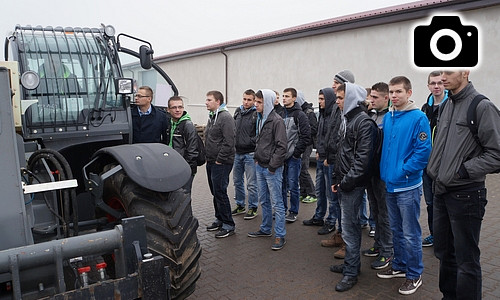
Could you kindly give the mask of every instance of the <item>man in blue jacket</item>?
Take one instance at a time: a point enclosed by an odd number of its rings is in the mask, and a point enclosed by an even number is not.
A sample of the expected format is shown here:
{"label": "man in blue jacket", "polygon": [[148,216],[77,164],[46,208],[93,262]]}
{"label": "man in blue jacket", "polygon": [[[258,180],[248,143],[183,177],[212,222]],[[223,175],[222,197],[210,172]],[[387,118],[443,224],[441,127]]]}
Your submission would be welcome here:
{"label": "man in blue jacket", "polygon": [[410,99],[412,92],[410,80],[403,76],[398,76],[391,79],[389,83],[389,94],[392,105],[383,120],[383,128],[384,132],[380,168],[381,178],[386,184],[386,199],[393,236],[394,257],[391,268],[376,274],[380,278],[406,278],[405,282],[399,287],[399,293],[406,295],[413,294],[422,284],[421,276],[423,269],[421,235],[421,228],[419,223],[420,209],[420,199],[422,192],[422,171],[426,166],[431,149],[430,132],[429,124],[426,116]]}

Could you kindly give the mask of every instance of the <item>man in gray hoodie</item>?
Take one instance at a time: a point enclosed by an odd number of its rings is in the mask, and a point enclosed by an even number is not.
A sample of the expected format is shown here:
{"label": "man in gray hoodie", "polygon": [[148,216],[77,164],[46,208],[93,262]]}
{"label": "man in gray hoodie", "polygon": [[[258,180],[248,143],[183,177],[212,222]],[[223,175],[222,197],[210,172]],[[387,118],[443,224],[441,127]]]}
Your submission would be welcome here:
{"label": "man in gray hoodie", "polygon": [[285,214],[284,202],[282,196],[283,167],[287,151],[287,138],[285,126],[282,118],[275,112],[273,108],[276,95],[272,90],[264,89],[256,92],[255,104],[258,115],[256,131],[257,140],[254,157],[256,162],[256,170],[258,190],[258,197],[260,201],[262,210],[262,222],[258,231],[248,233],[248,237],[268,237],[272,235],[272,228],[273,220],[272,211],[275,210],[275,241],[271,247],[273,251],[282,249],[286,242]]}
{"label": "man in gray hoodie", "polygon": [[366,184],[371,175],[372,164],[374,156],[378,130],[375,124],[361,106],[366,97],[366,91],[362,86],[346,83],[336,88],[337,103],[341,110],[344,117],[340,130],[340,142],[334,172],[332,176],[332,192],[339,194],[342,218],[342,237],[346,246],[344,264],[330,266],[330,271],[344,274],[342,280],[335,287],[336,291],[342,292],[350,289],[356,284],[361,264],[360,260],[361,230],[359,223],[359,211],[365,190]]}

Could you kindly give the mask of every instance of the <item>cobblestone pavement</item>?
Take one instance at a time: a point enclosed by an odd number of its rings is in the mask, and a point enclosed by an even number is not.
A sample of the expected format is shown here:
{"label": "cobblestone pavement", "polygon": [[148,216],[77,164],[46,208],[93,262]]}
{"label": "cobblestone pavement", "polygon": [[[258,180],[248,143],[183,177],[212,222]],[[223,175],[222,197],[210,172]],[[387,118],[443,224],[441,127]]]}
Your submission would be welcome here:
{"label": "cobblestone pavement", "polygon": [[[247,232],[258,230],[261,220],[261,214],[252,220],[244,220],[242,215],[235,216],[236,234],[225,239],[216,239],[213,232],[207,232],[205,228],[215,219],[211,195],[207,183],[205,166],[199,168],[193,184],[193,212],[199,221],[198,236],[203,249],[200,261],[202,272],[197,284],[196,290],[188,299],[372,299],[442,299],[438,287],[438,261],[433,254],[433,247],[423,247],[424,272],[423,277],[423,284],[414,295],[400,296],[398,289],[404,279],[379,279],[369,265],[373,258],[361,256],[362,267],[357,285],[347,292],[341,293],[335,291],[335,285],[343,275],[330,272],[328,266],[343,262],[334,258],[333,254],[338,248],[325,248],[320,246],[320,240],[329,237],[316,234],[319,227],[310,227],[302,225],[302,221],[313,216],[316,204],[301,204],[297,222],[286,225],[287,233],[287,243],[281,251],[271,251],[272,238],[247,238]],[[482,229],[480,246],[483,275],[483,299],[500,299],[500,226],[500,175],[489,175],[487,180],[488,196],[488,203]],[[426,205],[422,196],[420,218],[423,235],[428,236]],[[368,230],[363,230],[362,249],[372,247],[373,239],[368,236]],[[234,209],[234,188],[231,180],[228,191]],[[311,168],[310,173],[314,176],[315,169]]]}

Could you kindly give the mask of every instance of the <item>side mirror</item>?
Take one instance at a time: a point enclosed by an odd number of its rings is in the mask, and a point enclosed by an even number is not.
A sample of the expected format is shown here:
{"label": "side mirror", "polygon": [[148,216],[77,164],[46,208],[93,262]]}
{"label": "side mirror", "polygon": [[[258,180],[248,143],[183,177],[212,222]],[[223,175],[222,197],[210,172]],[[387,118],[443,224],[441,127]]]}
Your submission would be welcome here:
{"label": "side mirror", "polygon": [[147,46],[143,45],[139,48],[140,59],[140,63],[142,68],[145,69],[150,69],[152,66],[152,54],[155,52]]}

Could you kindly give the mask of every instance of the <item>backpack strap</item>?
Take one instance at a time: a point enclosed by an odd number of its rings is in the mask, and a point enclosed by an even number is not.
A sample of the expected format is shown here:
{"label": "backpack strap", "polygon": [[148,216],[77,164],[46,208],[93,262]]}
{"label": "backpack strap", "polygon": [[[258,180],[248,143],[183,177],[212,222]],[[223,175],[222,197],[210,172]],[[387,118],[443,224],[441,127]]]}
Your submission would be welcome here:
{"label": "backpack strap", "polygon": [[479,103],[483,100],[489,100],[488,98],[481,94],[480,94],[476,96],[475,97],[470,104],[467,113],[467,125],[473,136],[477,144],[481,146],[478,135],[478,125],[477,114],[476,110]]}

